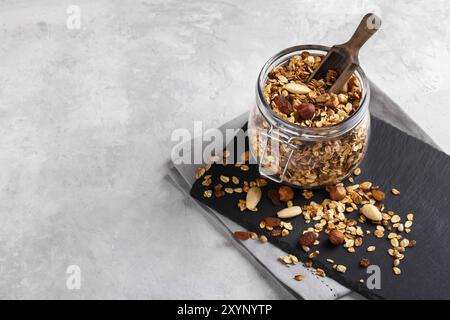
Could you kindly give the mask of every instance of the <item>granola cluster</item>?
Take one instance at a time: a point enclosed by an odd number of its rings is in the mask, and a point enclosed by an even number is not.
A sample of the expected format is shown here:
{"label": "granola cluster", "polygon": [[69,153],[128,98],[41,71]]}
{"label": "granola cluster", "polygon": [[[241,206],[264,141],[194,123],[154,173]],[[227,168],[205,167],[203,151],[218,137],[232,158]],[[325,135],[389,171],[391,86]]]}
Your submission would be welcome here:
{"label": "granola cluster", "polygon": [[321,63],[323,56],[319,55],[314,56],[306,52],[301,52],[303,54],[292,57],[287,64],[275,67],[269,74],[264,89],[264,96],[267,102],[275,113],[282,118],[290,122],[307,127],[323,127],[336,125],[348,118],[359,108],[361,99],[361,89],[358,79],[354,76],[351,77],[339,94],[329,93],[327,92],[338,77],[338,72],[329,69],[324,79],[317,80],[315,79],[306,84],[308,78],[311,74]]}
{"label": "granola cluster", "polygon": [[[253,155],[261,162],[264,169],[270,167],[270,176],[280,179],[286,165],[287,167],[282,181],[304,188],[311,188],[328,185],[333,185],[345,179],[362,160],[367,149],[370,120],[368,112],[353,128],[340,132],[337,125],[352,116],[361,105],[362,89],[358,79],[353,75],[338,95],[327,92],[336,79],[337,73],[330,69],[324,79],[314,80],[305,85],[307,78],[321,62],[322,56],[314,56],[304,51],[302,54],[291,58],[287,63],[276,67],[269,73],[264,90],[264,96],[268,105],[281,118],[299,126],[299,133],[303,127],[312,128],[329,128],[331,135],[313,139],[304,139],[300,133],[292,140],[290,145],[281,140],[277,147],[272,146],[273,139],[266,139],[263,135],[270,127],[268,121],[261,113],[258,108],[254,108],[251,112],[249,120],[249,132],[250,144]],[[278,148],[278,152],[273,152],[274,148]],[[292,151],[291,161],[288,160]]]}

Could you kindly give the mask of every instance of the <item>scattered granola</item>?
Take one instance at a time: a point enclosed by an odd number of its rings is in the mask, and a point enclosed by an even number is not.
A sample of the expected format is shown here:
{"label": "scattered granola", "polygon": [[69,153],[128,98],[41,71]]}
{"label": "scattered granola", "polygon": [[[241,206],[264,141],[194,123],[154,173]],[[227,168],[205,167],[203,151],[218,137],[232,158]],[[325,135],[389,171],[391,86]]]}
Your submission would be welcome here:
{"label": "scattered granola", "polygon": [[[392,211],[386,211],[382,202],[386,196],[378,186],[374,186],[369,180],[361,183],[347,186],[340,184],[328,187],[330,199],[326,199],[319,203],[312,201],[308,204],[303,206],[293,206],[294,191],[290,187],[282,186],[278,189],[269,189],[268,198],[278,205],[282,205],[280,198],[286,199],[283,209],[277,211],[277,217],[266,217],[260,223],[260,228],[267,231],[266,235],[259,235],[254,232],[247,232],[239,231],[234,233],[235,237],[243,241],[250,239],[268,242],[267,236],[278,237],[285,237],[292,233],[293,223],[281,220],[301,216],[307,224],[313,223],[302,234],[299,240],[299,246],[306,252],[309,259],[316,259],[320,253],[312,248],[320,243],[318,237],[323,231],[328,237],[330,242],[337,246],[342,245],[350,253],[355,253],[357,248],[363,246],[364,238],[370,235],[380,239],[386,238],[392,247],[387,250],[393,261],[393,272],[397,275],[401,275],[400,264],[405,257],[406,251],[416,246],[416,241],[407,239],[407,234],[411,232],[414,219],[414,213],[408,213],[404,218]],[[206,169],[195,173],[205,188],[202,195],[206,198],[211,198],[214,194],[218,199],[226,194],[241,193],[246,193],[246,199],[239,199],[238,206],[241,211],[249,210],[257,212],[257,206],[262,197],[261,188],[268,185],[266,180],[262,178],[257,178],[253,181],[241,181],[235,176],[228,177],[221,174],[218,178],[221,183],[216,184],[210,189],[213,184],[213,178]],[[295,264],[299,261],[294,255],[280,257],[280,261],[286,264]],[[347,267],[337,264],[331,259],[326,259],[337,272],[346,272]],[[375,231],[365,230],[361,227],[367,223],[375,224]],[[360,267],[367,267],[371,262],[365,258],[359,261]],[[345,195],[336,197],[331,194],[340,189],[345,191]],[[359,217],[351,219],[346,214],[360,211]],[[320,269],[313,269],[314,274],[321,276],[325,274]],[[369,245],[366,250],[371,253],[376,250],[375,245]],[[225,187],[223,185],[231,182],[237,186],[235,188]],[[309,198],[309,191],[304,189],[302,194],[304,198]],[[310,260],[304,266],[312,264]]]}

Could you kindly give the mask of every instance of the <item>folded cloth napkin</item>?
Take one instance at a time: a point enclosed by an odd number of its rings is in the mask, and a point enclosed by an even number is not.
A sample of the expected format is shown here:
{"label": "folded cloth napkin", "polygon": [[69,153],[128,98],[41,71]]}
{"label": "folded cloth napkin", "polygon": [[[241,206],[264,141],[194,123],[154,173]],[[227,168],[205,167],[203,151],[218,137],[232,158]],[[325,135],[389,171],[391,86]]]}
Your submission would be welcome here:
{"label": "folded cloth napkin", "polygon": [[[282,250],[269,243],[262,247],[258,242],[250,241],[242,242],[234,241],[242,250],[247,253],[250,259],[261,268],[266,271],[269,276],[274,278],[280,285],[284,289],[295,298],[310,299],[362,299],[360,295],[347,288],[330,278],[321,278],[312,274],[310,270],[301,265],[295,268],[280,268],[279,262],[274,258],[285,254]],[[371,83],[372,94],[370,108],[371,113],[403,131],[436,147],[435,143],[431,139],[421,128],[416,125],[406,113],[377,87]],[[183,164],[178,165],[172,164],[168,175],[187,195],[195,179],[195,171],[198,166],[195,165]],[[230,238],[234,240],[232,233],[238,230],[242,230],[242,227],[208,207],[198,203],[199,208],[214,216],[216,222],[228,231]],[[248,112],[224,124],[218,129],[224,131],[228,128],[239,128],[243,126],[247,120]],[[301,286],[296,285],[291,279],[297,274],[310,274],[311,276],[305,277]]]}

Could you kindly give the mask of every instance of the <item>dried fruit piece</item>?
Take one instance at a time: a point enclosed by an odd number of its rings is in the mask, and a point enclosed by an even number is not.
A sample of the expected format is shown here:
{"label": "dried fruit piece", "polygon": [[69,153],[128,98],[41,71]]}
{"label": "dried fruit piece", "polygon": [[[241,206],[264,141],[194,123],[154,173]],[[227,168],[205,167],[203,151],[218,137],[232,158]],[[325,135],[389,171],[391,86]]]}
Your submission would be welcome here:
{"label": "dried fruit piece", "polygon": [[285,208],[276,213],[279,218],[291,218],[300,215],[302,212],[302,210],[300,206],[290,206],[292,207]]}
{"label": "dried fruit piece", "polygon": [[368,267],[370,264],[370,260],[366,258],[364,258],[360,260],[359,265],[364,268]]}
{"label": "dried fruit piece", "polygon": [[271,231],[271,235],[274,237],[280,236],[282,232],[282,230],[280,229],[274,229]]}
{"label": "dried fruit piece", "polygon": [[369,204],[365,204],[360,210],[363,215],[367,218],[373,221],[381,221],[382,219],[382,215],[378,208],[376,206]]}
{"label": "dried fruit piece", "polygon": [[299,240],[299,245],[302,247],[309,247],[309,246],[313,245],[317,237],[315,233],[313,232],[305,232],[307,233],[302,234]]}
{"label": "dried fruit piece", "polygon": [[250,238],[250,234],[249,232],[241,231],[237,231],[235,232],[234,233],[234,237],[242,241],[248,240]]}
{"label": "dried fruit piece", "polygon": [[284,97],[280,95],[277,95],[273,100],[274,102],[277,106],[280,111],[281,112],[287,115],[291,115],[289,114],[294,111],[294,110],[290,102]]}
{"label": "dried fruit piece", "polygon": [[300,281],[304,280],[305,276],[303,275],[295,275],[294,278],[296,281]]}
{"label": "dried fruit piece", "polygon": [[385,194],[381,190],[375,189],[373,190],[372,191],[372,195],[375,200],[379,201],[383,201],[385,198]]}
{"label": "dried fruit piece", "polygon": [[279,206],[281,205],[280,198],[278,191],[275,189],[270,189],[268,192],[268,196],[271,201],[275,206]]}
{"label": "dried fruit piece", "polygon": [[328,186],[326,190],[328,191],[331,199],[336,201],[340,201],[344,199],[347,193],[347,192],[344,186]]}
{"label": "dried fruit piece", "polygon": [[292,200],[294,197],[294,192],[292,188],[288,186],[281,186],[278,191],[280,201],[285,202]]}
{"label": "dried fruit piece", "polygon": [[329,240],[333,245],[337,246],[343,244],[345,241],[345,234],[340,231],[336,229],[332,230],[331,230],[329,234]]}
{"label": "dried fruit piece", "polygon": [[262,178],[257,178],[256,181],[255,180],[257,186],[260,187],[264,187],[268,185],[268,183],[266,179]]}
{"label": "dried fruit piece", "polygon": [[415,247],[416,245],[416,240],[411,240],[409,243],[408,247],[411,248]]}
{"label": "dried fruit piece", "polygon": [[264,220],[264,222],[265,226],[270,227],[277,227],[281,226],[281,219],[273,217],[266,217]]}
{"label": "dried fruit piece", "polygon": [[246,198],[246,205],[249,210],[255,210],[260,200],[262,195],[261,190],[259,187],[253,187],[248,190]]}

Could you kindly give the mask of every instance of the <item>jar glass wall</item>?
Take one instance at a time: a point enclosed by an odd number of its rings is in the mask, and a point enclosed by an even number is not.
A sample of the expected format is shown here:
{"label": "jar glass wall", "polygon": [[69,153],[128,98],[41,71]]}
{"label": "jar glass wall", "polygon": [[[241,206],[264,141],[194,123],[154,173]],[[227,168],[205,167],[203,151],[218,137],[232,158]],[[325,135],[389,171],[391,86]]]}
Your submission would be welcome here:
{"label": "jar glass wall", "polygon": [[257,159],[261,174],[275,181],[289,184],[297,187],[310,188],[336,184],[350,175],[354,168],[358,166],[364,157],[369,142],[370,122],[370,116],[368,107],[370,99],[370,88],[366,77],[360,67],[354,72],[361,85],[362,97],[359,108],[348,118],[337,125],[326,127],[304,127],[287,121],[278,116],[268,104],[263,95],[264,85],[270,71],[275,67],[285,63],[294,56],[306,50],[311,54],[325,54],[329,48],[322,46],[305,45],[289,48],[282,51],[270,59],[263,67],[258,78],[256,93],[256,103],[250,112],[248,130],[251,155]]}

